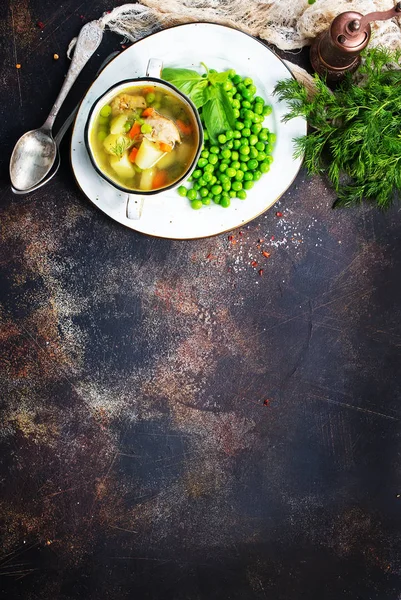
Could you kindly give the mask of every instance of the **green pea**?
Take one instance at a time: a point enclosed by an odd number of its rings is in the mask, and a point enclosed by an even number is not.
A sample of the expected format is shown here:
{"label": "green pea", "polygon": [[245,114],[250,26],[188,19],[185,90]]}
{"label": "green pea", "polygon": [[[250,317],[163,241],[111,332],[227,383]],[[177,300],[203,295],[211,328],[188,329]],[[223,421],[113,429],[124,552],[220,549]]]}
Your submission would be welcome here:
{"label": "green pea", "polygon": [[236,170],[240,169],[240,162],[238,161],[233,161],[230,166],[232,169]]}
{"label": "green pea", "polygon": [[245,190],[249,190],[253,188],[254,184],[254,182],[250,180],[244,182],[243,187]]}
{"label": "green pea", "polygon": [[222,198],[222,196],[220,195],[216,195],[218,196],[213,196],[212,199],[216,204],[220,204],[220,202]]}
{"label": "green pea", "polygon": [[251,159],[255,159],[258,157],[258,153],[259,154],[257,149],[253,147],[250,147],[250,153],[249,155]]}
{"label": "green pea", "polygon": [[272,112],[272,107],[268,105],[265,105],[263,109],[263,115],[266,116],[270,115]]}
{"label": "green pea", "polygon": [[205,172],[203,176],[203,180],[207,183],[211,182],[212,178],[213,177],[211,172],[207,171],[208,172]]}
{"label": "green pea", "polygon": [[266,147],[266,153],[271,155],[274,150],[274,144],[268,143]]}
{"label": "green pea", "polygon": [[218,140],[220,144],[225,144],[227,141],[226,135],[222,134],[221,133],[218,137]]}
{"label": "green pea", "polygon": [[111,114],[112,110],[110,105],[104,105],[100,111],[100,116],[105,117],[109,117]]}
{"label": "green pea", "polygon": [[236,169],[232,168],[234,167],[229,167],[226,172],[227,176],[231,178],[235,177],[236,173]]}
{"label": "green pea", "polygon": [[244,128],[242,131],[242,135],[246,137],[250,137],[251,133],[251,130],[248,128]]}
{"label": "green pea", "polygon": [[205,132],[204,130],[204,140],[207,141],[209,140],[209,135],[206,130]]}
{"label": "green pea", "polygon": [[263,113],[263,104],[261,103],[256,103],[253,109],[255,114],[258,115],[262,115]]}
{"label": "green pea", "polygon": [[218,158],[216,154],[211,154],[209,157],[209,164],[214,165],[218,162]]}
{"label": "green pea", "polygon": [[103,129],[102,129],[98,131],[97,136],[98,140],[101,142],[105,141],[104,140],[108,135],[107,131],[106,131]]}
{"label": "green pea", "polygon": [[241,104],[242,99],[242,95],[240,94],[238,90],[237,89],[237,93],[234,95],[234,99],[239,100]]}
{"label": "green pea", "polygon": [[241,92],[244,99],[249,100],[252,98],[252,94],[247,88]]}
{"label": "green pea", "polygon": [[129,132],[132,126],[132,123],[127,121],[124,126],[124,130],[127,134]]}
{"label": "green pea", "polygon": [[244,129],[244,125],[243,122],[239,121],[237,121],[235,125],[235,126],[238,131],[242,131],[240,130]]}
{"label": "green pea", "polygon": [[251,120],[247,119],[245,119],[244,122],[244,128],[250,129],[252,126],[253,122]]}
{"label": "green pea", "polygon": [[[240,131],[236,130],[235,132],[234,130],[234,140],[237,140],[241,138],[241,134]],[[235,144],[235,141],[234,142]]]}
{"label": "green pea", "polygon": [[199,178],[197,182],[200,188],[203,187],[205,187],[207,184],[206,179],[205,181],[203,177]]}
{"label": "green pea", "polygon": [[197,197],[197,193],[195,189],[189,189],[187,192],[187,196],[190,201],[195,200]]}
{"label": "green pea", "polygon": [[261,115],[255,114],[254,117],[253,122],[256,124],[260,124],[264,121],[264,117]]}
{"label": "green pea", "polygon": [[243,100],[242,104],[242,108],[245,109],[250,109],[251,107],[251,103],[247,100]]}
{"label": "green pea", "polygon": [[209,195],[207,194],[209,193],[207,188],[205,187],[201,187],[199,191],[199,196],[200,194],[201,198],[203,198]]}
{"label": "green pea", "polygon": [[236,196],[236,192],[234,190],[230,190],[229,193],[229,197],[231,198],[235,198]]}
{"label": "green pea", "polygon": [[244,177],[244,181],[252,181],[253,179],[253,174],[249,171],[247,172],[245,172]]}
{"label": "green pea", "polygon": [[241,140],[241,145],[244,146],[249,146],[249,139],[247,137],[243,137]]}
{"label": "green pea", "polygon": [[240,148],[241,144],[241,140],[239,139],[235,139],[233,144],[233,148],[236,150],[238,150]]}
{"label": "green pea", "polygon": [[227,166],[230,162],[230,158],[224,158],[221,160],[221,164],[226,164]]}
{"label": "green pea", "polygon": [[200,188],[201,187],[199,183],[198,182],[197,180],[193,185],[193,189],[196,191],[198,191]]}
{"label": "green pea", "polygon": [[[235,109],[239,109],[240,107],[240,101],[234,98],[231,103],[234,110]],[[263,110],[263,104],[262,106],[262,112]]]}
{"label": "green pea", "polygon": [[225,197],[221,199],[220,204],[223,208],[228,208],[230,205],[230,199],[229,197]]}
{"label": "green pea", "polygon": [[210,205],[211,201],[210,197],[205,197],[203,198],[202,199],[202,204],[205,205]]}
{"label": "green pea", "polygon": [[206,158],[203,157],[199,159],[197,165],[200,168],[205,168],[208,163],[208,162]]}
{"label": "green pea", "polygon": [[211,180],[210,183],[212,185],[214,185],[217,181],[217,177],[214,175],[213,175]]}
{"label": "green pea", "polygon": [[100,125],[104,125],[109,123],[109,118],[107,117],[99,116],[98,121],[98,122]]}
{"label": "green pea", "polygon": [[229,181],[224,181],[222,184],[223,190],[227,192],[231,189],[231,182]]}
{"label": "green pea", "polygon": [[271,155],[270,155],[266,157],[266,161],[270,164],[272,164],[274,160],[273,156]]}
{"label": "green pea", "polygon": [[215,196],[220,195],[222,191],[222,186],[220,185],[213,185],[211,189],[211,193]]}
{"label": "green pea", "polygon": [[224,171],[228,168],[228,164],[226,163],[221,163],[219,166],[219,171],[223,173],[224,173]]}
{"label": "green pea", "polygon": [[262,129],[259,134],[259,140],[262,141],[267,141],[269,136],[268,130],[264,129]]}
{"label": "green pea", "polygon": [[231,156],[231,151],[229,149],[225,149],[221,152],[221,156],[225,159],[229,159]]}
{"label": "green pea", "polygon": [[240,83],[241,83],[242,79],[241,76],[237,75],[234,75],[232,78],[232,83],[233,81],[234,85],[236,85]]}
{"label": "green pea", "polygon": [[245,173],[247,170],[248,172],[248,167],[246,162],[241,162],[240,165],[240,170],[241,170]]}
{"label": "green pea", "polygon": [[204,173],[203,177],[205,177],[205,174],[209,172],[209,173],[213,173],[215,167],[211,164],[208,163],[204,168]]}
{"label": "green pea", "polygon": [[262,125],[259,123],[255,123],[251,128],[252,133],[256,135],[258,135],[262,129]]}
{"label": "green pea", "polygon": [[219,154],[220,150],[218,146],[214,146],[214,145],[210,147],[210,153],[215,154]]}
{"label": "green pea", "polygon": [[187,195],[188,190],[187,189],[185,186],[179,186],[177,192],[178,190],[178,194],[183,197],[186,197]]}
{"label": "green pea", "polygon": [[237,161],[239,158],[239,153],[236,151],[232,151],[231,154],[231,160],[233,161]]}
{"label": "green pea", "polygon": [[230,90],[233,88],[233,83],[232,85],[231,81],[227,81],[223,83],[223,88],[225,91],[229,91]]}
{"label": "green pea", "polygon": [[256,96],[255,99],[255,103],[262,103],[262,105],[264,105],[264,101],[265,102],[263,98],[259,96]]}
{"label": "green pea", "polygon": [[253,84],[253,80],[249,77],[245,77],[247,78],[244,78],[243,82],[245,86],[249,86]]}
{"label": "green pea", "polygon": [[258,162],[256,159],[250,159],[248,163],[248,168],[253,171],[253,170],[257,169],[259,163]]}
{"label": "green pea", "polygon": [[227,142],[226,147],[226,148],[231,149],[233,148],[233,141],[231,140]]}
{"label": "green pea", "polygon": [[153,92],[149,92],[145,97],[147,104],[151,104],[155,102],[156,97],[154,93]]}
{"label": "green pea", "polygon": [[270,164],[266,161],[264,162],[262,162],[259,166],[260,171],[263,173],[267,173],[270,169]]}
{"label": "green pea", "polygon": [[230,180],[228,176],[224,173],[219,173],[219,179],[221,184],[225,182],[229,182]]}
{"label": "green pea", "polygon": [[238,119],[240,116],[240,112],[238,108],[234,108],[233,111],[233,115],[235,119]]}
{"label": "green pea", "polygon": [[203,150],[201,153],[201,157],[206,158],[210,157],[209,156],[209,151],[207,150]]}
{"label": "green pea", "polygon": [[250,150],[249,146],[243,145],[239,148],[240,154],[247,155],[249,154]]}
{"label": "green pea", "polygon": [[251,134],[249,138],[249,142],[251,146],[256,146],[256,145],[258,142],[258,138],[255,134]]}
{"label": "green pea", "polygon": [[256,86],[254,84],[250,84],[248,88],[249,91],[253,96],[256,92]]}
{"label": "green pea", "polygon": [[200,169],[197,169],[193,171],[192,176],[195,179],[199,179],[202,175],[202,173]]}
{"label": "green pea", "polygon": [[253,174],[253,177],[254,181],[259,181],[262,176],[262,174],[260,170],[256,170]]}
{"label": "green pea", "polygon": [[251,110],[246,110],[245,113],[245,118],[250,120],[252,121],[254,116],[254,112]]}
{"label": "green pea", "polygon": [[191,205],[192,209],[197,210],[199,210],[203,205],[202,200],[196,199],[195,199],[191,201]]}
{"label": "green pea", "polygon": [[242,181],[244,176],[244,172],[242,170],[238,169],[236,174],[235,176],[235,180],[238,181]]}
{"label": "green pea", "polygon": [[141,125],[141,133],[144,134],[150,133],[153,131],[153,127],[149,124],[147,123],[143,123],[145,124]]}
{"label": "green pea", "polygon": [[241,190],[243,186],[242,187],[242,182],[238,180],[237,180],[232,183],[232,189],[236,191],[237,191]]}
{"label": "green pea", "polygon": [[244,190],[240,190],[239,192],[238,190],[237,196],[239,199],[244,200],[247,198],[247,195],[245,191]]}
{"label": "green pea", "polygon": [[234,131],[232,130],[228,130],[225,135],[226,135],[226,139],[228,140],[232,140],[234,137]]}
{"label": "green pea", "polygon": [[275,143],[277,139],[277,135],[274,133],[269,133],[269,144],[273,144]]}
{"label": "green pea", "polygon": [[266,160],[266,153],[264,152],[258,152],[258,154],[256,158],[257,158],[258,162],[262,162]]}
{"label": "green pea", "polygon": [[255,148],[259,151],[264,151],[265,149],[265,144],[263,142],[259,142],[259,141],[255,144]]}

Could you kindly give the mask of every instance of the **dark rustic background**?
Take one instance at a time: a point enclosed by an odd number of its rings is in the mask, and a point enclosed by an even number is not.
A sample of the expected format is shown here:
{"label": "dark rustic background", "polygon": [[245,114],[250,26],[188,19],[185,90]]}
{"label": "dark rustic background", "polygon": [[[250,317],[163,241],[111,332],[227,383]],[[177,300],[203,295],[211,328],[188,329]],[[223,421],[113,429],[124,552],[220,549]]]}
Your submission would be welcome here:
{"label": "dark rustic background", "polygon": [[[400,204],[385,214],[370,206],[332,212],[333,195],[321,178],[308,179],[303,171],[277,206],[242,230],[203,241],[178,242],[152,239],[122,227],[95,209],[75,185],[68,159],[69,138],[64,139],[60,174],[46,187],[27,197],[14,197],[9,189],[8,162],[13,143],[25,131],[43,123],[67,71],[66,46],[82,25],[113,6],[104,1],[3,0],[0,5],[1,243],[0,340],[2,422],[0,460],[2,546],[0,568],[0,592],[9,600],[149,599],[194,600],[230,599],[313,600],[398,600],[401,596],[400,493],[401,297]],[[123,41],[109,33],[69,98],[59,122],[81,97],[103,59]]]}

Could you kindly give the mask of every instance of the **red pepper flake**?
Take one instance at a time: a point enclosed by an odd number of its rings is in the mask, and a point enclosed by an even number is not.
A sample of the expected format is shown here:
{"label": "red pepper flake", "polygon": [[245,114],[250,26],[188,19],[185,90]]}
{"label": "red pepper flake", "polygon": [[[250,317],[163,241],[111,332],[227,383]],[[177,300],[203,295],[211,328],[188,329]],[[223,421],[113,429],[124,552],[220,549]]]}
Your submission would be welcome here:
{"label": "red pepper flake", "polygon": [[256,268],[258,265],[259,264],[255,261],[252,261],[251,266]]}
{"label": "red pepper flake", "polygon": [[241,231],[239,231],[239,235],[242,236],[243,234],[243,232]]}
{"label": "red pepper flake", "polygon": [[283,213],[279,211],[276,212],[276,217],[281,218],[283,215]]}
{"label": "red pepper flake", "polygon": [[84,19],[86,17],[84,15],[80,15],[80,19]]}
{"label": "red pepper flake", "polygon": [[38,21],[37,23],[37,27],[41,29],[41,30],[44,29],[45,25],[42,21]]}
{"label": "red pepper flake", "polygon": [[125,44],[121,44],[121,48],[124,49],[128,48],[127,47]]}
{"label": "red pepper flake", "polygon": [[269,258],[271,255],[269,252],[265,251],[262,252],[262,253],[265,258]]}
{"label": "red pepper flake", "polygon": [[272,240],[270,241],[274,241],[275,237],[274,235],[273,236],[272,235],[270,239]]}
{"label": "red pepper flake", "polygon": [[264,406],[268,406],[270,402],[270,401],[269,399],[265,399],[263,403]]}
{"label": "red pepper flake", "polygon": [[260,277],[261,276],[262,278],[263,273],[263,269],[259,269],[258,273]]}
{"label": "red pepper flake", "polygon": [[233,236],[231,235],[228,236],[228,241],[232,241],[233,240]]}
{"label": "red pepper flake", "polygon": [[259,244],[262,244],[264,241],[263,237],[262,239],[261,237],[258,241]]}
{"label": "red pepper flake", "polygon": [[216,256],[210,253],[209,253],[206,258],[208,259],[206,260],[212,260],[216,258]]}

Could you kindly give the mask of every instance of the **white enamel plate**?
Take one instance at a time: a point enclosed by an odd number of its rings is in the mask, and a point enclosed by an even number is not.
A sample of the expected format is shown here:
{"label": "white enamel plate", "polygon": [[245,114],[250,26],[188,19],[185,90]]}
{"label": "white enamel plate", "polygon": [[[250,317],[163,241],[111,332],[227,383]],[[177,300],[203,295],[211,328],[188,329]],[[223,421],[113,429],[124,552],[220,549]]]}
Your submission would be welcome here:
{"label": "white enamel plate", "polygon": [[[211,236],[237,228],[258,216],[274,204],[293,182],[300,168],[303,159],[293,159],[293,139],[306,133],[306,121],[300,117],[283,124],[282,118],[288,111],[286,104],[277,100],[272,94],[276,83],[291,76],[287,67],[271,50],[255,39],[239,31],[215,24],[195,23],[167,29],[139,41],[117,56],[101,73],[92,85],[83,100],[76,118],[71,143],[71,160],[74,173],[79,186],[90,200],[115,221],[142,233],[154,236],[177,239],[193,239]],[[136,220],[128,219],[126,215],[127,194],[122,193],[100,177],[93,168],[85,147],[84,132],[88,114],[93,103],[111,86],[122,80],[144,76],[150,58],[162,58],[164,66],[190,68],[201,71],[201,62],[219,71],[234,68],[239,75],[252,77],[257,88],[257,93],[273,106],[273,112],[265,121],[265,126],[278,135],[271,170],[261,178],[247,194],[247,200],[233,199],[229,208],[224,208],[213,203],[196,211],[192,209],[187,199],[179,196],[175,189],[145,198],[141,219]]]}

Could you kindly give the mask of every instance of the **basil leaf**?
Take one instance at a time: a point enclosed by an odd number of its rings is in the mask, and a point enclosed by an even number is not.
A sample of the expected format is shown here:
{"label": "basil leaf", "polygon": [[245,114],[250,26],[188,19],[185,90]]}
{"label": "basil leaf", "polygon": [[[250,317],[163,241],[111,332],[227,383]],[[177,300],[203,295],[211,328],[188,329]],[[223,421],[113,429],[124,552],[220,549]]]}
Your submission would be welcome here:
{"label": "basil leaf", "polygon": [[219,87],[220,100],[222,104],[226,114],[226,118],[228,122],[230,129],[235,129],[236,120],[231,102],[227,93],[222,87]]}
{"label": "basil leaf", "polygon": [[188,95],[193,102],[196,108],[199,109],[205,104],[207,100],[205,92],[208,84],[206,79],[202,79],[202,80],[196,83],[195,84]]}
{"label": "basil leaf", "polygon": [[193,70],[180,68],[164,68],[162,71],[162,78],[167,81],[178,87],[180,82],[198,81],[202,79],[202,76],[197,72]]}
{"label": "basil leaf", "polygon": [[216,142],[218,135],[229,129],[230,125],[227,119],[225,110],[222,102],[219,96],[219,92],[218,88],[208,88],[208,94],[209,98],[201,110],[207,131],[213,143]]}
{"label": "basil leaf", "polygon": [[208,73],[208,79],[211,84],[214,85],[227,82],[229,78],[229,73],[230,72],[227,71],[220,73]]}

